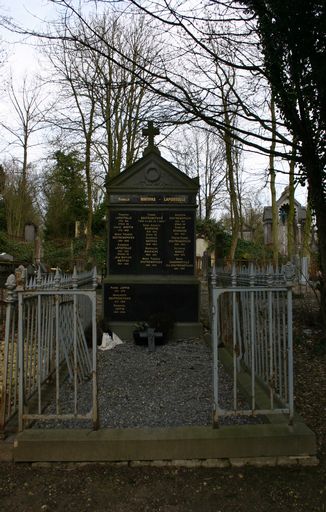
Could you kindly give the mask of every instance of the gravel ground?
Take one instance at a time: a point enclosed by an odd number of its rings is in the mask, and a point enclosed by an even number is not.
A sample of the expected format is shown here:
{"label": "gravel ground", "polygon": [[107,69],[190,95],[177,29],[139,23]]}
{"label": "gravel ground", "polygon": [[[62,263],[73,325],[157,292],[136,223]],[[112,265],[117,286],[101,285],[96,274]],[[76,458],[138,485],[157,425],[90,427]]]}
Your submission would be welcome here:
{"label": "gravel ground", "polygon": [[[125,343],[107,351],[97,351],[100,426],[115,428],[142,427],[164,427],[190,425],[212,425],[212,365],[211,350],[200,338],[175,342],[171,342],[156,348],[155,352],[149,352],[147,348],[130,343]],[[226,408],[231,406],[232,394],[232,381],[221,365],[219,372],[219,382],[221,394],[221,407]],[[91,396],[91,382],[87,381],[80,386],[78,402],[78,411],[83,414],[90,410]],[[67,413],[73,411],[73,388],[67,380],[61,389],[61,411]],[[35,427],[91,427],[90,422],[75,421],[68,422],[38,422]],[[261,422],[262,418],[230,418],[220,421],[225,423],[240,422],[253,423]],[[249,407],[242,399],[240,408]],[[46,412],[55,412],[51,405]]]}

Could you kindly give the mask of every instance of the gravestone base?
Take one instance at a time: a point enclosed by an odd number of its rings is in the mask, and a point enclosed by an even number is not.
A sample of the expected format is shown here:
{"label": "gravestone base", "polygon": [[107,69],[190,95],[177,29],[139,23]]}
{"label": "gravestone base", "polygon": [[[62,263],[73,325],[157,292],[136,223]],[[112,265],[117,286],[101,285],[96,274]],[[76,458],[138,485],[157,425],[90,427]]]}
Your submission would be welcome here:
{"label": "gravestone base", "polygon": [[[203,333],[203,327],[201,323],[199,322],[178,323],[178,322],[174,324],[173,330],[167,341],[175,341],[183,339],[188,339],[202,337]],[[133,342],[133,332],[135,329],[135,322],[116,322],[112,321],[114,322],[110,322],[110,329],[119,336],[120,339],[126,342]]]}
{"label": "gravestone base", "polygon": [[201,336],[203,328],[199,320],[200,302],[200,284],[196,276],[106,276],[103,285],[103,316],[109,324],[110,329],[122,339],[128,341],[133,339],[132,333],[136,328],[136,324],[140,322],[147,322],[152,316],[169,315],[173,321],[173,331],[169,339],[181,339]]}

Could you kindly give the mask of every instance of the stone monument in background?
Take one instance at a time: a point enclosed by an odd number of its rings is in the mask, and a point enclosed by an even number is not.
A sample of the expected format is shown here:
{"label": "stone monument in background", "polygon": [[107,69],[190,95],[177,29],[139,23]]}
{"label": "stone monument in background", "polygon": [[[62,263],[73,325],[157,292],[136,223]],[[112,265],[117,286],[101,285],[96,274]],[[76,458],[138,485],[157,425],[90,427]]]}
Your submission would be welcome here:
{"label": "stone monument in background", "polygon": [[198,179],[191,179],[162,157],[154,142],[154,136],[159,133],[151,121],[143,132],[148,138],[148,145],[144,152],[143,157],[119,174],[108,181],[108,242],[107,273],[103,287],[103,300],[104,318],[113,332],[117,333],[122,339],[130,340],[136,323],[145,322],[153,315],[167,314],[174,320],[173,339],[200,335],[202,328],[199,319],[200,284],[195,274],[195,237],[196,197],[199,186]]}

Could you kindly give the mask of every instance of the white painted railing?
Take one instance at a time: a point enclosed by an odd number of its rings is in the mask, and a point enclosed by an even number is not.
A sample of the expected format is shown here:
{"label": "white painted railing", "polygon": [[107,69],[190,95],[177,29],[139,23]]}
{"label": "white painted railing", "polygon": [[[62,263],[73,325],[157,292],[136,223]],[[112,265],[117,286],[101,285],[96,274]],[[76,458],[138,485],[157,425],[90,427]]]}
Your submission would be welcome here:
{"label": "white painted railing", "polygon": [[[255,269],[252,265],[247,269],[236,270],[234,266],[231,272],[213,269],[211,288],[212,306],[213,371],[214,394],[214,424],[218,426],[219,416],[238,415],[261,415],[285,413],[289,415],[289,421],[293,422],[293,362],[292,339],[292,280],[294,273],[293,266],[289,264],[275,273],[271,267],[266,271]],[[220,407],[218,368],[220,346],[225,346],[233,355],[233,405],[227,410]],[[242,369],[250,373],[250,403],[248,409],[241,409],[239,405],[239,374]],[[258,403],[258,390],[262,386],[269,392],[269,406],[262,408]]]}
{"label": "white painted railing", "polygon": [[[58,271],[52,276],[43,276],[39,273],[27,282],[25,269],[21,267],[7,279],[6,318],[4,340],[1,340],[0,381],[1,386],[0,419],[0,434],[4,432],[5,424],[19,411],[19,428],[22,429],[26,423],[34,419],[50,419],[43,413],[50,381],[55,390],[56,418],[60,419],[60,387],[62,380],[68,376],[74,389],[74,407],[70,414],[65,414],[64,418],[77,417],[92,420],[94,425],[97,423],[96,386],[96,270],[78,275],[75,270],[71,276],[61,275]],[[78,384],[91,376],[93,380],[93,403],[90,413],[80,415],[78,411]],[[90,327],[92,334],[92,352],[88,349],[84,333],[85,327]],[[86,287],[88,282],[88,289],[80,289],[79,286]]]}

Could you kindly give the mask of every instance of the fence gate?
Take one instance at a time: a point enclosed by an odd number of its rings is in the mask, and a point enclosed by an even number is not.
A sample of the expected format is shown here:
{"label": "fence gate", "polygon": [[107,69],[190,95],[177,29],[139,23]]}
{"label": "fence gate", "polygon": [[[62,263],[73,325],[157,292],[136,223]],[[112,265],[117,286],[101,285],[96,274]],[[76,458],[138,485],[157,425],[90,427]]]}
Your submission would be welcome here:
{"label": "fence gate", "polygon": [[[96,355],[96,270],[90,273],[78,276],[76,271],[73,276],[56,276],[49,278],[38,277],[27,284],[22,278],[16,280],[14,274],[8,278],[7,285],[8,292],[2,387],[1,414],[1,428],[3,432],[6,423],[18,411],[18,423],[20,432],[31,422],[37,420],[46,421],[69,421],[75,419],[91,422],[95,429],[98,425]],[[90,396],[88,410],[80,410],[79,397],[79,387],[88,381]],[[63,382],[69,381],[71,395],[69,403],[61,400]],[[78,289],[79,285],[86,286],[89,282],[93,283],[89,288]],[[88,344],[85,335],[85,329],[89,334]]]}
{"label": "fence gate", "polygon": [[[293,362],[292,339],[292,290],[293,266],[286,265],[283,272],[275,272],[270,268],[266,273],[255,271],[253,267],[237,272],[233,267],[232,274],[214,270],[212,277],[211,291],[212,305],[213,372],[214,404],[214,425],[218,426],[219,416],[241,415],[274,414],[285,413],[289,415],[289,423],[293,422]],[[232,406],[228,408],[221,408],[220,403],[219,378],[218,372],[219,348],[223,344],[233,355],[233,391]],[[250,393],[250,403],[242,410],[239,405],[239,385],[238,378],[240,370],[248,371],[251,380]],[[257,386],[263,386],[269,395],[269,407],[262,409],[257,406]]]}

